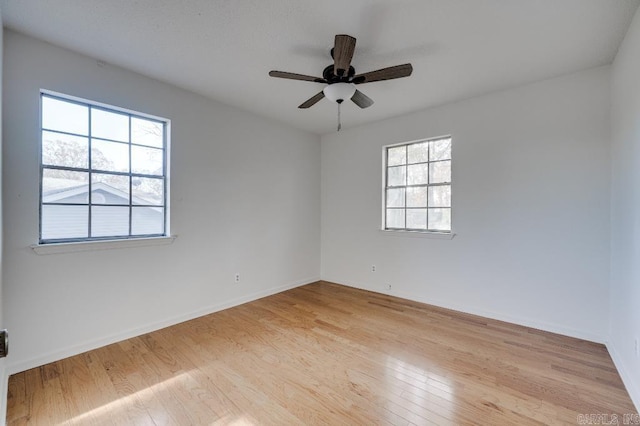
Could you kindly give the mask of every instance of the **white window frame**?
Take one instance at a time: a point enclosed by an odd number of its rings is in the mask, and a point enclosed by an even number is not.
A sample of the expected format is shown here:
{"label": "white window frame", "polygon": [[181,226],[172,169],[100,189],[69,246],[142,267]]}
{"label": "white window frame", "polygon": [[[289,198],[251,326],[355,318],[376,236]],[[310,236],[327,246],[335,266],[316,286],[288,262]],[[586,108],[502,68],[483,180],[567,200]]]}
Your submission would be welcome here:
{"label": "white window frame", "polygon": [[[39,189],[38,244],[31,246],[38,254],[46,254],[56,252],[68,252],[89,249],[116,248],[115,244],[121,247],[165,244],[164,240],[170,243],[176,238],[170,234],[170,145],[171,123],[169,119],[120,107],[73,96],[41,88],[39,95],[39,141],[38,145]],[[105,111],[128,115],[130,124],[133,117],[159,122],[163,124],[163,171],[164,193],[163,204],[154,207],[162,207],[164,212],[163,232],[151,234],[131,234],[132,206],[133,206],[131,185],[129,189],[129,204],[124,206],[129,206],[129,235],[91,237],[91,220],[88,221],[88,237],[72,238],[42,239],[42,211],[43,203],[43,175],[44,169],[54,168],[73,171],[79,168],[60,166],[53,167],[44,165],[42,156],[43,140],[43,131],[48,130],[43,128],[42,109],[43,96],[81,105]],[[90,162],[86,169],[81,168],[89,174],[88,185],[88,194],[91,194],[91,174],[95,172],[133,177],[148,177],[159,178],[159,175],[147,175],[143,173],[125,172],[116,172],[94,171]],[[90,196],[87,202],[88,218],[92,217],[91,208],[93,204]],[[90,129],[87,135],[80,135],[88,138],[89,144],[88,148],[90,153],[92,136]],[[131,133],[127,145],[132,146]],[[92,119],[89,113],[89,121]],[[59,246],[60,250],[55,247]]]}
{"label": "white window frame", "polygon": [[387,228],[386,213],[387,215],[387,189],[392,188],[388,186],[388,175],[387,157],[389,149],[401,146],[407,146],[420,143],[429,142],[433,142],[444,139],[450,139],[452,152],[450,160],[451,162],[451,177],[448,183],[429,184],[425,184],[425,187],[449,185],[453,194],[453,139],[452,135],[444,135],[433,137],[385,145],[382,148],[382,184],[381,217],[381,231],[387,234],[394,235],[392,234],[408,235],[422,237],[446,239],[451,239],[456,235],[453,231],[453,195],[451,195],[451,204],[449,208],[451,213],[451,229],[447,231],[445,230],[422,229],[402,228]]}

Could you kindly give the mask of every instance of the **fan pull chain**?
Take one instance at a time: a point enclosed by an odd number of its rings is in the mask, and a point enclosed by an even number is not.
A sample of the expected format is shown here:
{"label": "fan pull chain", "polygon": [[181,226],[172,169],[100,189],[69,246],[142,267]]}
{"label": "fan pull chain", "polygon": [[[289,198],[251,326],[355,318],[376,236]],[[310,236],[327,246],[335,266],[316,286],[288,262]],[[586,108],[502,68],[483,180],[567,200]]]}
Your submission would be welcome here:
{"label": "fan pull chain", "polygon": [[337,129],[338,133],[341,129],[341,103],[338,103],[338,113],[337,117],[338,121]]}

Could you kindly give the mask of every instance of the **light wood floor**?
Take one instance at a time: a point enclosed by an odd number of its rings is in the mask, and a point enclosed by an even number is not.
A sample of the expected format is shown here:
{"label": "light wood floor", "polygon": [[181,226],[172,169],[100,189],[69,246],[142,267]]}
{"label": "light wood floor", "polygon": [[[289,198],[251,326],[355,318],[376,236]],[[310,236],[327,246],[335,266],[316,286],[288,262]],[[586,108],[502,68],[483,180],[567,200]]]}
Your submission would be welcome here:
{"label": "light wood floor", "polygon": [[8,424],[79,424],[154,425],[330,424],[369,425],[486,424],[577,424],[578,414],[617,414],[622,425],[623,415],[636,412],[609,356],[602,345],[447,310],[392,297],[322,282],[299,288],[11,376],[9,384]]}

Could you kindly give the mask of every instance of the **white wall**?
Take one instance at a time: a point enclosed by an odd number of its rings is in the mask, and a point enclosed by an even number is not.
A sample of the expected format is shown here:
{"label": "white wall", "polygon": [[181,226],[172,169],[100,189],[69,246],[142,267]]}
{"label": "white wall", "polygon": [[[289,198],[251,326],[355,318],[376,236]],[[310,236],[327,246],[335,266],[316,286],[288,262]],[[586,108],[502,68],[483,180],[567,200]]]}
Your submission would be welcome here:
{"label": "white wall", "polygon": [[610,341],[608,346],[630,394],[637,407],[640,407],[640,359],[635,353],[635,340],[640,339],[640,77],[640,12],[636,12],[635,16],[612,66],[612,183],[611,214],[612,218],[611,251],[611,304]]}
{"label": "white wall", "polygon": [[[3,26],[2,10],[0,8],[0,329],[5,328],[4,313],[2,270],[3,249],[2,200],[2,115],[2,87],[3,65],[3,35],[4,31]],[[6,359],[0,359],[0,424],[3,424],[6,418],[8,376],[6,370]]]}
{"label": "white wall", "polygon": [[[606,339],[608,311],[610,155],[609,150],[609,67],[601,67],[501,92],[495,93],[324,136],[322,140],[322,279],[385,293],[384,284],[392,284],[389,293],[424,302],[601,342]],[[449,134],[453,136],[453,226],[456,237],[452,240],[420,238],[379,231],[381,220],[382,145]],[[377,272],[371,273],[372,264],[377,265]]]}
{"label": "white wall", "polygon": [[[6,326],[11,330],[12,351],[7,368],[13,373],[98,346],[300,284],[319,279],[320,195],[320,137],[247,113],[117,67],[97,65],[97,60],[6,30],[4,57],[4,212],[5,216],[4,293]],[[38,256],[28,247],[38,240],[38,197],[39,89],[48,89],[172,119],[171,172],[171,229],[178,237],[172,245]],[[241,273],[241,283],[234,283],[234,273]]]}

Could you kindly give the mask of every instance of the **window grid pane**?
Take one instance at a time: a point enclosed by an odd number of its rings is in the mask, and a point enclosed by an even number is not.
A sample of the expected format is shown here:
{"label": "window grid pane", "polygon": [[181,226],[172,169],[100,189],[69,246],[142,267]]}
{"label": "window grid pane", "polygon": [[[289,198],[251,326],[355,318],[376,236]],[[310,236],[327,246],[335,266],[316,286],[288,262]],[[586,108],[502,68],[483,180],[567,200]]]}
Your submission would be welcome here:
{"label": "window grid pane", "polygon": [[385,229],[451,233],[451,137],[424,140],[385,148],[385,170],[384,225]]}
{"label": "window grid pane", "polygon": [[[130,238],[166,235],[166,169],[167,121],[139,116],[133,112],[96,105],[42,92],[41,96],[42,120],[41,130],[40,231],[40,243]],[[136,154],[132,160],[132,149]]]}

